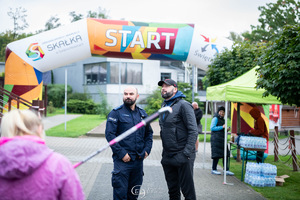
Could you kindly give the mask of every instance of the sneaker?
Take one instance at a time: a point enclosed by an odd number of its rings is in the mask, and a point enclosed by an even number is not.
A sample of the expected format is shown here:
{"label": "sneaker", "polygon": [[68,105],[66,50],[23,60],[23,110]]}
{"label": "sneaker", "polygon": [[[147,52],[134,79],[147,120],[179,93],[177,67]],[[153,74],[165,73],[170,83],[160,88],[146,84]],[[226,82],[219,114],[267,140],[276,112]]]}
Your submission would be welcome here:
{"label": "sneaker", "polygon": [[221,172],[216,171],[218,170],[213,170],[212,169],[211,174],[220,175],[221,175]]}
{"label": "sneaker", "polygon": [[226,170],[226,175],[233,176],[234,174],[234,173],[228,170],[227,172]]}

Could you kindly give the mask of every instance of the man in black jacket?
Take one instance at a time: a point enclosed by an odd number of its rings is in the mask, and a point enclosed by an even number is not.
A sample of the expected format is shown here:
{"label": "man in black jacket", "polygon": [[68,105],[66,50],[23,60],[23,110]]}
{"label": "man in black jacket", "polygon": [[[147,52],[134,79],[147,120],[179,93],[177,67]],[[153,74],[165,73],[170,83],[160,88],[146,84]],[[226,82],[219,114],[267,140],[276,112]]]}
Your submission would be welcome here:
{"label": "man in black jacket", "polygon": [[166,80],[157,82],[159,86],[162,86],[161,93],[162,97],[166,100],[162,103],[162,107],[171,105],[173,112],[160,116],[159,121],[161,129],[160,133],[163,145],[162,160],[161,160],[169,192],[169,198],[173,200],[181,200],[180,190],[181,190],[186,200],[196,200],[196,197],[192,171],[193,163],[195,156],[195,144],[197,137],[197,125],[192,105],[188,102],[182,99],[186,97],[181,91],[178,91],[177,84],[173,79],[167,79]]}

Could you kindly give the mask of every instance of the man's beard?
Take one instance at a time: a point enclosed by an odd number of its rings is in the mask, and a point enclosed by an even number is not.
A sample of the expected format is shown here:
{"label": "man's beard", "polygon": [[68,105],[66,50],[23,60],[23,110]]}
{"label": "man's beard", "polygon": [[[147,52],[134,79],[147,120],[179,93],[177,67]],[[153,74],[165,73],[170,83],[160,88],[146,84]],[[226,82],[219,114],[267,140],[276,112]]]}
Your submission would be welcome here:
{"label": "man's beard", "polygon": [[161,93],[162,98],[167,99],[168,99],[173,96],[173,89],[172,91],[164,93]]}
{"label": "man's beard", "polygon": [[131,106],[135,104],[136,100],[137,99],[133,100],[129,99],[124,99],[123,101],[126,106]]}

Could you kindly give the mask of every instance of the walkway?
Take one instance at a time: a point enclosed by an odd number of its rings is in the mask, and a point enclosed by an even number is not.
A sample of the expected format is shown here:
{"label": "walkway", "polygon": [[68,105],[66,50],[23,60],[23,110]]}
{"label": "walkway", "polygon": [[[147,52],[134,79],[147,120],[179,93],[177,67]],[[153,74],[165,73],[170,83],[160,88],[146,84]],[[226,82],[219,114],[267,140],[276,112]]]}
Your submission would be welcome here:
{"label": "walkway", "polygon": [[[227,183],[232,183],[233,185],[223,184],[223,176],[211,175],[210,143],[206,143],[205,161],[203,165],[204,147],[203,143],[200,143],[197,157],[195,161],[194,178],[197,196],[197,199],[245,199],[249,200],[266,199],[246,184],[242,182],[233,176],[227,176]],[[93,200],[112,199],[111,174],[113,166],[111,157],[112,153],[110,149],[107,150],[96,156],[86,163],[78,167],[76,170],[79,175],[87,200]],[[144,162],[144,181],[140,193],[139,199],[152,200],[164,200],[168,199],[168,192],[162,168],[160,163],[162,148],[161,139],[155,139],[153,145],[152,151],[149,157]],[[70,138],[47,137],[46,140],[47,145],[52,149],[66,156],[73,164],[83,160],[92,153],[106,144],[106,141],[104,137],[92,137]],[[61,117],[51,117],[51,121],[46,118],[44,119],[45,127],[50,127],[46,124],[50,121],[52,123],[65,123],[61,121]],[[159,134],[158,124],[154,122],[152,125],[155,135]]]}

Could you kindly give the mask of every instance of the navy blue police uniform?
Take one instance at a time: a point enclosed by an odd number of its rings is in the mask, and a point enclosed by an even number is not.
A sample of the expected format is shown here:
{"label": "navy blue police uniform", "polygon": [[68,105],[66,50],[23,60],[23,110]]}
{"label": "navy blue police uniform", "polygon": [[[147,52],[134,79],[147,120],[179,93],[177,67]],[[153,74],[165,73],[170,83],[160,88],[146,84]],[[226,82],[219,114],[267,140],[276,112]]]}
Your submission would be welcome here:
{"label": "navy blue police uniform", "polygon": [[[114,168],[112,173],[112,177],[113,195],[114,199],[138,199],[138,193],[143,181],[143,160],[145,156],[145,151],[149,155],[152,147],[153,139],[153,131],[150,124],[139,129],[132,134],[122,140],[111,147],[113,154]],[[107,141],[110,141],[134,126],[142,121],[142,119],[147,117],[146,112],[142,109],[136,106],[135,105],[135,110],[131,110],[131,108],[124,105],[124,104],[110,111],[107,120],[105,134]],[[130,162],[123,162],[122,158],[127,154],[128,153],[131,159]]]}

